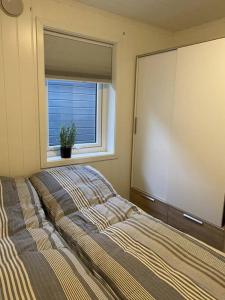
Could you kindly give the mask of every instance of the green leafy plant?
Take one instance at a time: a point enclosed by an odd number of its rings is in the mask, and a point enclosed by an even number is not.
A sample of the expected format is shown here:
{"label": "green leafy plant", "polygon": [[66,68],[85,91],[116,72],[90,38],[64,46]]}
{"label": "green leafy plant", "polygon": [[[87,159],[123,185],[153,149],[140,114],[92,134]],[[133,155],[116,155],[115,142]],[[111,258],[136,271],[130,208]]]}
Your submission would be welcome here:
{"label": "green leafy plant", "polygon": [[75,144],[76,136],[77,132],[76,127],[74,123],[72,123],[71,126],[62,126],[60,130],[60,143],[61,147],[71,147]]}

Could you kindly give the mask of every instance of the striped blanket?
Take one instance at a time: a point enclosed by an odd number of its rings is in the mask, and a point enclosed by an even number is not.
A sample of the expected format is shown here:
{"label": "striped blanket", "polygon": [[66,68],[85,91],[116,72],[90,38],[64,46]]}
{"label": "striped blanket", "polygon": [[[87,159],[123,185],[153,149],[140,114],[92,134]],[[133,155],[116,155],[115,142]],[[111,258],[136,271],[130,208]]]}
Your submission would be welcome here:
{"label": "striped blanket", "polygon": [[29,180],[21,178],[15,179],[4,178],[0,177],[0,300],[53,300],[108,299],[114,299],[100,282],[94,277],[77,256],[74,255],[52,225],[46,220],[44,212],[40,205],[39,199],[34,189]]}
{"label": "striped blanket", "polygon": [[225,256],[221,253],[200,242],[153,218],[128,201],[119,196],[108,181],[97,171],[88,166],[70,166],[45,170],[33,176],[31,180],[38,192],[52,220],[63,236],[73,249],[79,252],[90,268],[99,274],[110,286],[120,299],[141,299],[179,300],[183,299],[196,300],[225,300]]}

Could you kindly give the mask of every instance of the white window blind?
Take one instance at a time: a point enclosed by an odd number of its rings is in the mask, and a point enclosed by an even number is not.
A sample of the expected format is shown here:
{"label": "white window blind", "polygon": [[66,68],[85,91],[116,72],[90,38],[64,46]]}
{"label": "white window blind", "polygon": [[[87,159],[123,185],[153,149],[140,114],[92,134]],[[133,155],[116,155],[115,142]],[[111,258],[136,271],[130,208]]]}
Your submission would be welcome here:
{"label": "white window blind", "polygon": [[78,79],[86,81],[88,80],[96,82],[111,82],[112,78],[112,45],[74,37],[45,30],[44,35],[45,64],[45,73],[47,77],[70,79]]}

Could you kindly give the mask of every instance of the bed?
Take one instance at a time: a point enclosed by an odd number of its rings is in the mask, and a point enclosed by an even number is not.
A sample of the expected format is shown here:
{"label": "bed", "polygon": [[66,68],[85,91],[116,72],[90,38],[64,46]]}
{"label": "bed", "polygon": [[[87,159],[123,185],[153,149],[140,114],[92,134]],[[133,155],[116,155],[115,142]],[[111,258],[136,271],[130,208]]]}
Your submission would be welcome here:
{"label": "bed", "polygon": [[60,236],[53,226],[46,218],[37,194],[33,187],[28,179],[20,178],[14,179],[10,178],[0,177],[0,300],[64,300],[97,299],[115,299],[116,297],[107,285],[100,282],[86,267],[78,256],[72,252],[66,243]]}
{"label": "bed", "polygon": [[68,166],[44,170],[32,176],[30,180],[36,189],[51,220],[72,249],[80,255],[88,268],[100,276],[110,287],[119,299],[148,299],[171,300],[187,299],[210,300],[216,299],[225,300],[225,255],[205,244],[169,226],[145,213],[135,205],[119,196],[112,186],[101,173],[89,166]]}

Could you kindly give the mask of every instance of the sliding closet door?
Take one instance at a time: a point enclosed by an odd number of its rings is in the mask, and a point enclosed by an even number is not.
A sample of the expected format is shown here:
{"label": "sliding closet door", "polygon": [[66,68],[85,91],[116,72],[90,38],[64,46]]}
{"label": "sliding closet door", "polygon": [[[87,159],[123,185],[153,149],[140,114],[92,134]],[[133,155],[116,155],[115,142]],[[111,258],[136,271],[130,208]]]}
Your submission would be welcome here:
{"label": "sliding closet door", "polygon": [[168,202],[180,208],[219,226],[221,226],[224,201],[225,181],[225,39],[218,40],[187,47],[179,49],[177,53],[177,64],[175,96],[173,113],[172,134],[170,146],[171,148],[169,162],[168,193]]}
{"label": "sliding closet door", "polygon": [[168,174],[168,168],[169,162],[171,117],[173,105],[174,88],[176,64],[176,51],[170,51],[168,52],[139,58],[138,63],[136,91],[136,133],[134,137],[132,177],[132,187],[136,188],[164,201],[166,201]]}

